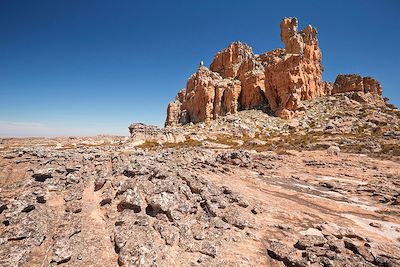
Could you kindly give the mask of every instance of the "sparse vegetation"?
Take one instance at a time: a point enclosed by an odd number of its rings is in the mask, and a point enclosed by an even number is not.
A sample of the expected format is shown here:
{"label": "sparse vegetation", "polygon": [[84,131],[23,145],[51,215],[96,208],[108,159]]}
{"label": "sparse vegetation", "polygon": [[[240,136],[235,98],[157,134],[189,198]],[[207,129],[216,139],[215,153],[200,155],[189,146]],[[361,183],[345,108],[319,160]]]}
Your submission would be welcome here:
{"label": "sparse vegetation", "polygon": [[[206,141],[211,142],[217,143],[229,146],[232,148],[234,148],[238,147],[238,142],[233,141],[233,136],[225,135],[218,135],[217,139],[215,140],[207,138]],[[237,137],[236,139],[238,139]]]}
{"label": "sparse vegetation", "polygon": [[381,153],[385,154],[389,154],[395,156],[400,156],[400,144],[381,144],[382,150],[381,148]]}
{"label": "sparse vegetation", "polygon": [[201,142],[197,140],[191,139],[187,139],[183,142],[175,143],[166,143],[162,144],[162,147],[165,148],[183,148],[198,147],[202,146],[202,142]]}
{"label": "sparse vegetation", "polygon": [[146,141],[142,144],[137,146],[139,148],[147,150],[152,150],[160,146],[160,144],[154,141]]}
{"label": "sparse vegetation", "polygon": [[161,144],[154,141],[147,141],[142,144],[137,146],[139,148],[147,150],[154,150],[163,148],[167,149],[168,148],[176,148],[178,149],[183,148],[198,147],[202,146],[202,142],[192,139],[188,138],[190,139],[186,139],[184,142],[172,143],[168,142],[164,143]]}

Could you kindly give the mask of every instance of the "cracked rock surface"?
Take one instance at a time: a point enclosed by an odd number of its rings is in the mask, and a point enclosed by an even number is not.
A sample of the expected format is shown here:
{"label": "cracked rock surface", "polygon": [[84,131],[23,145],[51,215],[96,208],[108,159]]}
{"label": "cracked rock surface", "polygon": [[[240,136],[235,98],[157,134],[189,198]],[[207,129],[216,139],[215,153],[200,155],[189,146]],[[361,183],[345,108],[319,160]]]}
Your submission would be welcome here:
{"label": "cracked rock surface", "polygon": [[[145,150],[132,146],[129,141],[115,136],[115,144],[108,144],[92,139],[93,144],[68,148],[71,139],[3,139],[1,152],[0,231],[0,266],[248,266],[400,266],[399,186],[400,162],[347,153],[332,154],[325,151],[292,151],[286,154],[228,149],[210,149],[198,147]],[[59,148],[55,143],[62,143],[65,148]],[[83,138],[75,142],[89,142]]]}

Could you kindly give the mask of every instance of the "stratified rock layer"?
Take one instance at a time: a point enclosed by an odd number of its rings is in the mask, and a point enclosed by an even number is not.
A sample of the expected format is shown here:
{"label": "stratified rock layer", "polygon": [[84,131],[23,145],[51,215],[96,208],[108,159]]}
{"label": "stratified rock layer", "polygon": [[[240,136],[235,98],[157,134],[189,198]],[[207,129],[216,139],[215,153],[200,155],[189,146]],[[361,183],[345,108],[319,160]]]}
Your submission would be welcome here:
{"label": "stratified rock layer", "polygon": [[334,85],[322,81],[323,66],[321,62],[322,54],[318,44],[317,31],[313,26],[309,25],[299,32],[297,18],[284,18],[281,23],[281,39],[285,46],[285,49],[278,49],[259,55],[253,53],[252,48],[242,42],[233,42],[225,49],[217,53],[209,69],[201,64],[195,74],[190,77],[185,88],[178,93],[176,100],[168,105],[166,125],[206,122],[231,113],[235,113],[240,110],[260,108],[264,110],[268,109],[281,118],[290,118],[294,116],[295,112],[301,105],[301,100],[308,100],[328,94],[355,91],[368,92],[380,95],[382,91],[380,84],[375,79],[368,77],[363,78],[357,75],[339,75]]}
{"label": "stratified rock layer", "polygon": [[175,143],[186,141],[182,133],[175,130],[174,131],[167,129],[160,129],[159,127],[151,125],[147,125],[140,123],[134,123],[129,126],[129,130],[131,137],[132,142],[137,143],[149,142],[160,143],[164,143],[168,142]]}

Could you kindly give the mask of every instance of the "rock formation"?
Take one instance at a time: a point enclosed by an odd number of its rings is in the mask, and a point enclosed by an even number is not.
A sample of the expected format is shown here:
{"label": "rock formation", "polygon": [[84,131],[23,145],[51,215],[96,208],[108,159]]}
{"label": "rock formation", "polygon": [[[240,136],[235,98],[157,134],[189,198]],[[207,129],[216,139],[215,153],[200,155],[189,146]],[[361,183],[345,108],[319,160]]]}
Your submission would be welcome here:
{"label": "rock formation", "polygon": [[285,45],[284,53],[279,55],[276,59],[276,63],[268,65],[265,69],[266,83],[266,95],[271,110],[276,112],[276,114],[285,117],[291,117],[293,113],[299,106],[301,100],[307,100],[324,95],[324,87],[322,81],[322,66],[321,61],[322,57],[321,52],[318,46],[317,31],[313,26],[309,25],[299,33],[297,30],[298,23],[296,18],[284,18],[281,24],[281,39]]}
{"label": "rock formation", "polygon": [[186,140],[182,133],[178,132],[177,130],[161,129],[157,126],[147,125],[140,123],[134,123],[129,126],[129,131],[131,135],[132,142],[137,143],[149,142],[164,143],[168,142],[175,143],[182,142]]}
{"label": "rock formation", "polygon": [[201,64],[195,74],[190,77],[185,88],[178,93],[176,100],[168,105],[166,125],[206,122],[224,115],[236,112],[240,110],[260,108],[264,110],[268,109],[281,118],[290,118],[294,116],[295,112],[301,105],[301,100],[308,100],[328,94],[355,91],[369,92],[380,95],[382,91],[380,84],[375,79],[368,77],[363,78],[357,75],[339,75],[334,85],[331,83],[322,81],[322,55],[318,44],[317,31],[313,26],[309,25],[299,32],[297,18],[284,18],[281,23],[281,39],[285,47],[258,55],[253,53],[252,48],[242,42],[233,42],[225,49],[217,53],[209,69]]}
{"label": "rock formation", "polygon": [[211,71],[219,73],[224,78],[231,78],[239,80],[241,84],[241,88],[239,90],[240,97],[237,104],[235,103],[231,105],[238,106],[242,109],[250,109],[262,105],[265,101],[264,92],[265,94],[265,81],[264,68],[261,62],[254,54],[251,48],[245,44],[238,42],[234,42],[227,48],[217,54],[210,66]]}
{"label": "rock formation", "polygon": [[368,93],[380,95],[382,94],[382,88],[379,82],[375,79],[371,77],[362,77],[356,74],[341,74],[337,76],[337,77],[333,86],[332,94],[338,93],[342,93],[349,92],[353,91],[358,92]]}

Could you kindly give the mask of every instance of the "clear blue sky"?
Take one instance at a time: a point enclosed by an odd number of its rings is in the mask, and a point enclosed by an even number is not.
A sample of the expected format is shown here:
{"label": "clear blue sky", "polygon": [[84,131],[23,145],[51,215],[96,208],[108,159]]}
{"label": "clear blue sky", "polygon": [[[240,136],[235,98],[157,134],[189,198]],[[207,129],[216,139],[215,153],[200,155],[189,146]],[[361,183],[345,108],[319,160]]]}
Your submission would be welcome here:
{"label": "clear blue sky", "polygon": [[214,55],[233,41],[240,40],[249,44],[257,54],[281,47],[279,23],[283,17],[296,16],[299,20],[300,28],[312,23],[318,30],[320,43],[323,54],[324,80],[333,81],[338,73],[358,73],[372,76],[381,81],[385,94],[396,106],[400,104],[399,82],[400,78],[400,1],[310,1],[220,1],[212,0],[190,1],[143,1],[59,0],[40,1],[0,0],[0,136],[9,135],[21,136],[54,135],[128,134],[127,128],[130,123],[139,121],[151,124],[163,125],[166,107],[180,89],[184,87],[187,79],[196,69],[200,60],[209,65]]}

